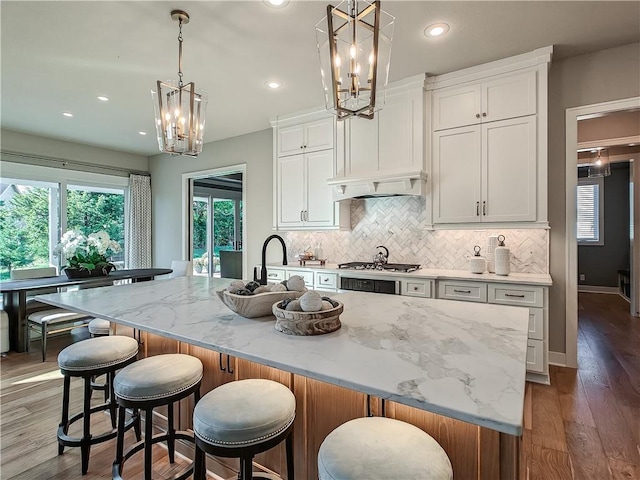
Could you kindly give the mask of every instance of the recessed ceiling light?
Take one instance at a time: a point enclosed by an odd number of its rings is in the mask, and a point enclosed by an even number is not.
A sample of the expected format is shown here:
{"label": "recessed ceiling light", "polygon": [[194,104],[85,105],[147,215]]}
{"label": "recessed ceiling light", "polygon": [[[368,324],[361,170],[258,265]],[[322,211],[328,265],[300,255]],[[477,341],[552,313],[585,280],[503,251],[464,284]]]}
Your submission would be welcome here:
{"label": "recessed ceiling light", "polygon": [[73,117],[73,114],[69,112],[63,112],[63,115],[66,117]]}
{"label": "recessed ceiling light", "polygon": [[427,27],[424,31],[425,36],[430,37],[436,37],[441,36],[445,34],[450,30],[450,26],[445,23],[437,23],[431,25]]}
{"label": "recessed ceiling light", "polygon": [[263,0],[263,4],[264,3],[268,6],[274,8],[282,8],[288,5],[289,1],[290,0]]}
{"label": "recessed ceiling light", "polygon": [[97,99],[103,102],[105,102],[109,101],[109,98],[105,96],[98,96]]}
{"label": "recessed ceiling light", "polygon": [[281,87],[282,85],[280,82],[271,80],[273,81],[269,81],[265,82],[265,85],[272,89],[277,89]]}
{"label": "recessed ceiling light", "polygon": [[142,136],[147,135],[147,133],[143,131],[140,131],[138,132],[140,136],[141,134]]}

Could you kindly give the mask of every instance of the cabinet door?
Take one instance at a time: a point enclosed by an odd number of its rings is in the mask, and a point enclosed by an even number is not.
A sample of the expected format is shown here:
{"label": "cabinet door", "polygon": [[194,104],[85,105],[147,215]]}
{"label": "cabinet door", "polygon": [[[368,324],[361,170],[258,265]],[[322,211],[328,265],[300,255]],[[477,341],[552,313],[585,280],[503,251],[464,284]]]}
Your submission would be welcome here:
{"label": "cabinet door", "polygon": [[432,96],[432,122],[434,131],[451,128],[480,123],[481,119],[481,88],[480,84],[471,84],[473,85],[456,86],[434,90]]}
{"label": "cabinet door", "polygon": [[363,175],[378,171],[378,122],[379,115],[375,114],[374,119],[352,118],[345,121],[349,122],[348,129],[349,146],[346,171],[347,175],[354,176]]}
{"label": "cabinet door", "polygon": [[536,145],[536,116],[519,118],[489,123],[482,125],[482,171],[483,201],[482,218],[484,222],[536,221],[536,190],[537,186]]}
{"label": "cabinet door", "polygon": [[501,120],[535,114],[537,110],[536,81],[536,71],[513,75],[505,75],[488,82],[483,82],[482,87],[482,122]]}
{"label": "cabinet door", "polygon": [[288,127],[278,128],[278,156],[290,155],[303,153],[304,141],[304,127],[302,124]]}
{"label": "cabinet door", "polygon": [[481,180],[480,129],[479,125],[436,132],[433,135],[433,193],[434,223],[463,223],[480,222],[480,184]]}
{"label": "cabinet door", "polygon": [[304,125],[305,131],[305,137],[304,144],[305,152],[330,149],[334,148],[334,118],[333,117],[307,123]]}
{"label": "cabinet door", "polygon": [[331,189],[327,184],[327,180],[334,176],[333,161],[333,150],[325,150],[305,155],[306,167],[306,180],[307,184],[306,193],[306,203],[305,226],[334,226],[334,203],[332,199]]}
{"label": "cabinet door", "polygon": [[412,105],[408,91],[387,96],[384,106],[376,115],[378,116],[378,144],[379,148],[378,157],[378,168],[382,171],[406,170],[416,168],[422,168],[422,165],[414,165],[413,156],[413,130]]}
{"label": "cabinet door", "polygon": [[277,222],[279,227],[289,227],[302,226],[303,222],[304,198],[305,193],[304,188],[304,181],[305,177],[304,166],[305,156],[301,154],[292,156],[278,158],[278,170],[277,174],[278,182],[277,186],[278,192],[278,201]]}

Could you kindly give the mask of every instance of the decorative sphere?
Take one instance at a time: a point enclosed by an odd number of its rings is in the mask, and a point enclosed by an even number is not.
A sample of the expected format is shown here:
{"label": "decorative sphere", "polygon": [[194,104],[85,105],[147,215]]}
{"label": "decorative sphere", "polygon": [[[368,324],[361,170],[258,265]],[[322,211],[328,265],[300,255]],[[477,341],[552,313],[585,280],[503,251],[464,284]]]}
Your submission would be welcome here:
{"label": "decorative sphere", "polygon": [[253,294],[259,294],[269,292],[271,291],[271,287],[270,286],[264,285],[265,286],[260,286],[256,288],[253,292],[255,293]]}
{"label": "decorative sphere", "polygon": [[324,300],[323,299],[321,310],[329,310],[335,307],[328,301]]}
{"label": "decorative sphere", "polygon": [[297,275],[293,275],[288,279],[287,284],[287,288],[292,291],[296,291],[300,292],[305,291],[305,282],[303,278],[301,276]]}
{"label": "decorative sphere", "polygon": [[243,281],[239,280],[234,280],[229,286],[226,290],[230,293],[236,293],[241,290],[245,289],[245,285]]}
{"label": "decorative sphere", "polygon": [[312,312],[321,311],[323,299],[322,301],[321,295],[314,291],[308,291],[300,297],[300,305],[303,311],[308,312]]}
{"label": "decorative sphere", "polygon": [[255,281],[250,281],[252,282],[248,282],[245,286],[246,289],[251,291],[254,292],[260,285],[259,283]]}
{"label": "decorative sphere", "polygon": [[301,305],[300,304],[300,300],[296,299],[291,301],[287,304],[285,309],[288,311],[302,311]]}
{"label": "decorative sphere", "polygon": [[281,284],[276,284],[272,286],[270,291],[273,292],[282,292],[287,291],[287,287]]}

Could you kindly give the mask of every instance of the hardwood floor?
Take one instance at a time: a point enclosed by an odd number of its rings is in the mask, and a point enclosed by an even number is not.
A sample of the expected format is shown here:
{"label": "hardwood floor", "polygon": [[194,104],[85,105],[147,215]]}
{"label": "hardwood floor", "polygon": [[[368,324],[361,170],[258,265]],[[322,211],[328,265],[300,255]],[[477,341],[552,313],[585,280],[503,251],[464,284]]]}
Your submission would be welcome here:
{"label": "hardwood floor", "polygon": [[580,293],[579,297],[578,370],[551,366],[551,386],[531,384],[531,394],[526,405],[530,410],[531,423],[525,422],[525,433],[523,441],[524,468],[521,476],[528,480],[573,479],[577,480],[640,479],[640,320],[629,315],[629,304],[617,295]]}
{"label": "hardwood floor", "polygon": [[[640,479],[640,319],[635,319],[628,314],[628,303],[616,295],[579,294],[579,370],[555,367],[551,369],[552,385],[527,384],[521,469],[521,479],[526,480],[601,480]],[[68,448],[62,456],[57,455],[56,430],[60,415],[62,384],[56,362],[57,352],[66,345],[68,338],[60,337],[50,341],[48,362],[42,363],[37,347],[31,354],[11,354],[1,360],[0,391],[0,478],[5,479],[110,479],[115,441],[103,443],[92,448],[88,475],[80,477],[80,449]],[[164,449],[158,446],[154,452],[155,479],[169,478],[178,467],[169,464]],[[125,474],[127,478],[141,478],[140,455],[126,463]],[[72,412],[81,409],[81,382],[72,380]],[[107,415],[97,414],[92,426],[96,432],[110,428]]]}

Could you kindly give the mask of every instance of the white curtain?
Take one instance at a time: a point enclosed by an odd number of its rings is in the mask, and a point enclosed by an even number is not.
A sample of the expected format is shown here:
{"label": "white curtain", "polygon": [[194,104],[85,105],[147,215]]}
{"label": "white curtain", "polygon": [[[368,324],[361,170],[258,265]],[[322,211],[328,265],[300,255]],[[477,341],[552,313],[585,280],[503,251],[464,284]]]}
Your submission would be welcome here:
{"label": "white curtain", "polygon": [[151,249],[151,221],[152,215],[151,184],[151,180],[149,176],[130,174],[130,197],[129,220],[128,237],[127,241],[128,249],[128,268],[148,268],[152,267]]}

